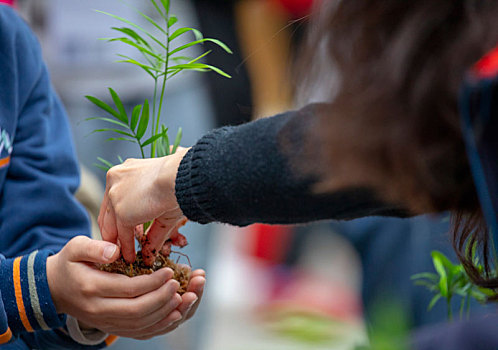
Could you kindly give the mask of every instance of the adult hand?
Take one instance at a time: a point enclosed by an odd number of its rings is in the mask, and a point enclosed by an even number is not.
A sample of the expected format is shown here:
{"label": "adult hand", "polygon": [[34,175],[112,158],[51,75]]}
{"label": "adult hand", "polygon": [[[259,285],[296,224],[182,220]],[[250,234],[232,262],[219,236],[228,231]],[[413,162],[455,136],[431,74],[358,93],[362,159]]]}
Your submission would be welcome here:
{"label": "adult hand", "polygon": [[98,222],[104,240],[115,243],[119,242],[124,259],[128,262],[133,262],[135,258],[134,235],[136,226],[154,220],[147,234],[147,239],[142,250],[146,264],[151,265],[155,258],[155,252],[159,251],[167,239],[176,233],[186,220],[177,202],[175,191],[175,183],[177,171],[180,163],[188,149],[179,147],[173,155],[160,158],[146,159],[128,159],[123,164],[115,166],[108,171],[106,179],[106,189],[99,215]]}
{"label": "adult hand", "polygon": [[[168,331],[168,327],[178,324],[184,317],[180,309],[193,305],[191,294],[185,292],[183,299],[177,292],[180,283],[172,279],[173,271],[167,268],[159,270],[149,275],[144,275],[131,278],[123,275],[100,271],[93,266],[94,263],[109,263],[115,261],[120,255],[119,248],[114,244],[108,242],[93,240],[83,236],[78,236],[69,241],[59,253],[48,258],[47,263],[47,277],[52,298],[58,313],[66,313],[74,317],[84,324],[91,326],[107,333],[125,337],[140,338],[146,334],[151,337]],[[201,283],[198,278],[194,277],[191,283]]]}

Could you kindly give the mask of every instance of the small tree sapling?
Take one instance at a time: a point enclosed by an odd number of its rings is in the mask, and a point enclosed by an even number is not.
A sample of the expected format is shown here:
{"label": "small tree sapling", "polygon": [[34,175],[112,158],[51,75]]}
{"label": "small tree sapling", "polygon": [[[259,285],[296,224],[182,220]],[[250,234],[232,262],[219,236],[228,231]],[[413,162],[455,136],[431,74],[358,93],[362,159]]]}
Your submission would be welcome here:
{"label": "small tree sapling", "polygon": [[[204,38],[200,31],[189,27],[176,28],[178,18],[170,12],[170,0],[149,0],[155,14],[152,17],[138,10],[135,10],[145,21],[150,29],[110,13],[99,11],[124,25],[110,27],[118,36],[102,39],[111,42],[118,42],[136,49],[138,58],[119,54],[119,62],[131,64],[143,71],[146,76],[150,77],[153,88],[153,95],[142,103],[133,107],[130,114],[125,108],[120,96],[113,88],[109,88],[110,98],[113,102],[113,106],[93,96],[85,97],[103,112],[105,116],[92,117],[87,120],[95,119],[107,123],[110,127],[93,130],[98,133],[113,133],[107,140],[131,142],[137,145],[143,158],[150,157],[162,157],[175,153],[182,137],[182,128],[178,130],[172,144],[170,142],[168,127],[161,123],[161,117],[165,101],[165,92],[168,81],[179,74],[186,71],[211,72],[230,78],[228,74],[217,67],[201,62],[212,50],[206,51],[194,58],[185,54],[189,48],[207,43],[211,43],[230,54],[232,51],[221,41],[210,38]],[[103,270],[122,273],[131,276],[139,274],[149,273],[164,266],[174,267],[176,277],[184,288],[188,282],[188,273],[161,253],[152,267],[145,266],[139,251],[135,264],[127,265],[122,259],[112,264],[101,266]],[[112,162],[99,157],[97,166],[106,171],[113,166]],[[182,246],[188,244],[183,236],[167,243]],[[191,35],[194,39],[186,43],[178,44],[178,38]],[[151,223],[144,223],[144,233]],[[118,162],[124,162],[121,157],[117,155]]]}

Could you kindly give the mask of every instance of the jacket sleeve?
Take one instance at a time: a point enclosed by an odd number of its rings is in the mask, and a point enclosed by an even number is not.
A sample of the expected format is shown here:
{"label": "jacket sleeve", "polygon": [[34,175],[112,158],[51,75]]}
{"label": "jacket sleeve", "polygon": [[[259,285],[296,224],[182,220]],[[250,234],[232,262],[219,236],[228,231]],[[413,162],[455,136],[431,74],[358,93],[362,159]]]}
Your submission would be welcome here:
{"label": "jacket sleeve", "polygon": [[[26,342],[32,348],[52,349],[61,348],[94,348],[80,345],[64,334],[66,315],[58,315],[53,304],[46,276],[46,260],[49,255],[60,250],[72,237],[81,234],[88,235],[90,231],[86,212],[73,195],[79,184],[79,172],[66,115],[51,85],[48,73],[42,59],[38,42],[24,21],[10,8],[0,4],[0,124],[4,149],[8,146],[9,155],[0,167],[0,272],[0,343],[13,342]],[[107,345],[103,342],[99,347]]]}
{"label": "jacket sleeve", "polygon": [[321,105],[310,105],[303,109],[248,123],[240,126],[217,129],[201,138],[189,151],[181,162],[176,179],[176,194],[179,205],[188,219],[201,223],[220,222],[242,226],[258,222],[274,224],[291,224],[328,219],[348,219],[374,215],[397,216],[408,216],[406,212],[395,206],[381,201],[369,190],[358,188],[346,189],[332,193],[316,193],[313,188],[319,180],[316,176],[296,170],[296,163],[313,162],[313,155],[308,154],[304,145],[318,118],[314,110]]}

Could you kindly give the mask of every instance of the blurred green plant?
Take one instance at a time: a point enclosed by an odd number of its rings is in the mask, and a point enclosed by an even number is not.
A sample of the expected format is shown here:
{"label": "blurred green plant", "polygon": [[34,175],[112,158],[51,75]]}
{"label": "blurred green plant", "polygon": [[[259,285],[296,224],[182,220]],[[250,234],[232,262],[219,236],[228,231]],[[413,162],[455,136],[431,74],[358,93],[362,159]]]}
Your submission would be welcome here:
{"label": "blurred green plant", "polygon": [[[479,287],[473,283],[461,264],[454,264],[442,253],[438,251],[432,251],[431,254],[433,263],[436,273],[426,272],[416,274],[411,277],[416,285],[420,285],[425,287],[434,294],[428,306],[428,312],[432,309],[440,299],[446,299],[448,320],[453,320],[452,299],[457,296],[461,298],[459,310],[459,319],[469,318],[470,308],[470,300],[474,299],[483,305],[490,297],[496,296],[496,292],[492,289]],[[484,268],[479,261],[476,244],[471,249],[472,261],[479,271],[483,272]]]}
{"label": "blurred green plant", "polygon": [[290,338],[301,344],[305,347],[307,345],[314,346],[332,344],[345,335],[347,325],[342,321],[323,315],[317,314],[310,312],[291,310],[272,310],[272,319],[267,321],[266,324],[270,329],[284,337]]}
{"label": "blurred green plant", "polygon": [[[154,91],[151,99],[145,99],[143,103],[135,106],[130,115],[126,112],[122,100],[114,89],[108,88],[114,107],[93,96],[84,96],[92,103],[105,113],[107,117],[93,117],[86,120],[99,120],[108,123],[110,127],[93,130],[95,132],[111,132],[116,134],[106,140],[113,141],[124,141],[136,143],[139,147],[142,157],[161,157],[174,153],[179,145],[182,137],[182,128],[178,130],[174,141],[171,146],[168,134],[168,127],[159,123],[164,103],[164,96],[167,82],[178,74],[186,71],[207,72],[211,71],[230,79],[229,75],[217,67],[201,62],[212,50],[209,50],[196,57],[185,56],[185,52],[189,48],[209,42],[214,44],[228,53],[233,53],[223,42],[210,38],[204,38],[201,32],[193,28],[187,27],[174,28],[179,19],[175,15],[170,13],[170,0],[149,0],[159,20],[157,21],[137,9],[134,10],[151,25],[151,31],[124,18],[102,11],[96,11],[111,17],[127,26],[110,28],[118,33],[116,37],[101,39],[110,42],[120,42],[137,50],[140,57],[134,58],[119,53],[120,62],[131,64],[139,68],[149,76],[153,82]],[[99,157],[97,166],[106,171],[114,165],[110,162]],[[192,34],[194,40],[181,44],[175,45],[179,38],[189,33]],[[118,156],[118,161],[123,162],[122,158]],[[146,132],[150,127],[150,133]]]}
{"label": "blurred green plant", "polygon": [[373,305],[370,322],[367,325],[369,344],[356,346],[353,350],[405,350],[410,349],[408,345],[410,330],[410,324],[408,315],[401,302],[397,301],[396,296],[382,300],[376,300]]}

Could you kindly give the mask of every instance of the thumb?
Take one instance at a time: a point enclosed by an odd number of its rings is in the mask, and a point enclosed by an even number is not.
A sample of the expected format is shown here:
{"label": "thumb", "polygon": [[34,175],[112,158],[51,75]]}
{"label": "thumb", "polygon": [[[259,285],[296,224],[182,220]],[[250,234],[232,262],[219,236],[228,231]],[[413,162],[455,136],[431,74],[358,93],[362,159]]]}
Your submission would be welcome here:
{"label": "thumb", "polygon": [[69,261],[80,262],[105,263],[110,263],[116,260],[120,254],[120,250],[117,245],[109,242],[91,239],[85,236],[78,236],[69,241],[64,250]]}

